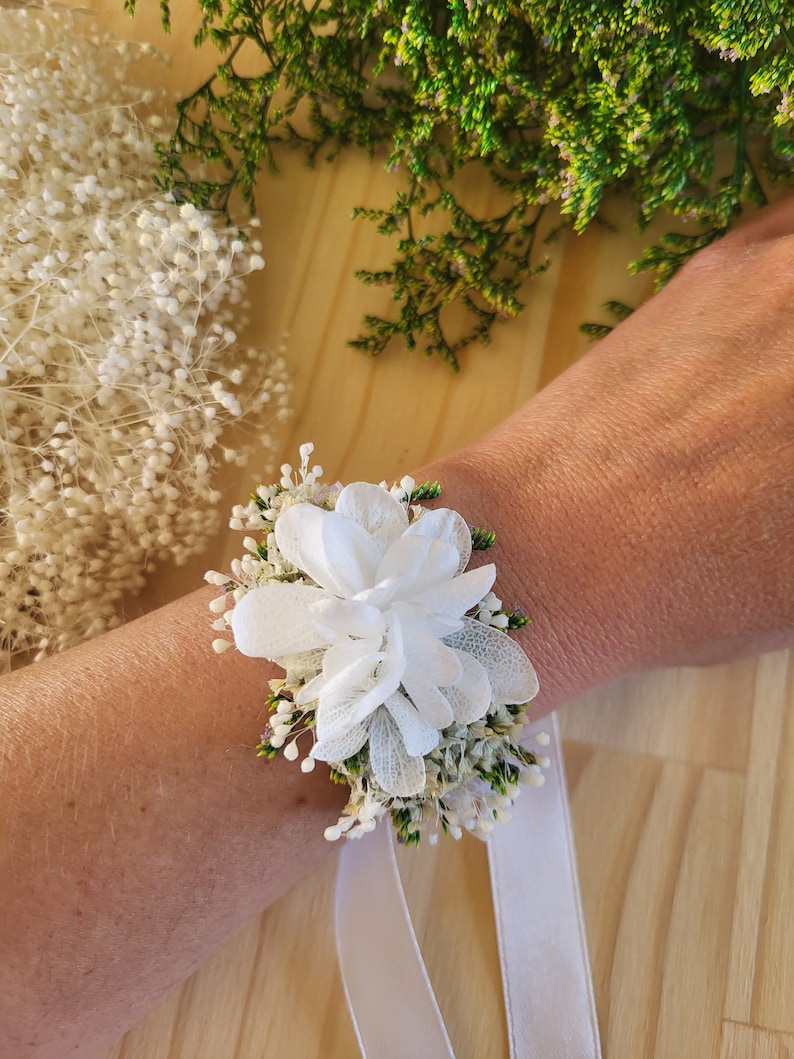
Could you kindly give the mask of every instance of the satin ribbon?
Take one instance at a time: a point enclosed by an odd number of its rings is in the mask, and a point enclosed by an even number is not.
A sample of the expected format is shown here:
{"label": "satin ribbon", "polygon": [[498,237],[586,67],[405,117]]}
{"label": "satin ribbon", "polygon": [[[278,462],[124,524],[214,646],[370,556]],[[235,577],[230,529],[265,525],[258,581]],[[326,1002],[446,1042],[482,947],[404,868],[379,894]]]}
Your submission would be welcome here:
{"label": "satin ribbon", "polygon": [[[487,845],[511,1059],[600,1059],[601,1053],[557,718],[553,715],[530,727],[529,732],[551,729],[550,763],[544,787],[524,790],[514,805],[510,824],[498,826]],[[363,1059],[456,1059],[415,936],[397,863],[392,827],[383,820],[374,833],[360,840],[347,841],[341,853],[336,888],[336,928],[339,965],[350,1012]]]}

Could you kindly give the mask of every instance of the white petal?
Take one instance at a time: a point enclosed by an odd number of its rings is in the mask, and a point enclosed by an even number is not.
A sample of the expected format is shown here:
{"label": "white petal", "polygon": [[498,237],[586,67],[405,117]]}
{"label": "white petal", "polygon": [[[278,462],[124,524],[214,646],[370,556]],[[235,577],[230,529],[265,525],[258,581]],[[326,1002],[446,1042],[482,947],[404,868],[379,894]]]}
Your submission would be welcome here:
{"label": "white petal", "polygon": [[295,704],[301,706],[305,706],[318,699],[327,683],[327,679],[323,673],[319,673],[303,685],[300,689],[294,696]]}
{"label": "white petal", "polygon": [[375,607],[362,602],[355,602],[326,595],[311,606],[312,614],[316,624],[325,631],[329,639],[341,636],[350,636],[366,638],[382,637],[385,631],[385,621],[381,612]]}
{"label": "white petal", "polygon": [[383,687],[373,679],[372,668],[364,660],[344,674],[327,682],[320,693],[316,715],[317,736],[323,742],[340,738],[351,729],[362,722],[384,702],[386,698],[395,688],[391,685]]}
{"label": "white petal", "polygon": [[390,609],[390,613],[399,616],[403,628],[421,627],[425,632],[439,638],[444,637],[462,628],[463,623],[460,618],[452,618],[444,614],[432,613],[423,605],[410,602],[396,601]]}
{"label": "white petal", "polygon": [[373,673],[383,657],[380,652],[382,637],[369,640],[354,640],[346,639],[327,648],[322,659],[322,672],[303,686],[295,696],[296,705],[305,705],[319,698],[332,678],[349,674],[351,680],[354,673],[359,674],[362,667],[356,665],[361,662],[364,668]]}
{"label": "white petal", "polygon": [[287,672],[287,682],[291,684],[304,682],[312,678],[322,670],[323,661],[327,648],[325,646],[306,652],[285,656],[279,660]]}
{"label": "white petal", "polygon": [[381,708],[375,715],[370,733],[369,749],[370,753],[370,763],[376,780],[386,793],[400,797],[409,797],[422,791],[426,783],[425,765],[422,757],[408,754],[402,737],[396,723],[385,708]]}
{"label": "white petal", "polygon": [[428,633],[423,625],[408,625],[401,621],[406,659],[406,676],[415,676],[435,685],[445,685],[457,683],[461,674],[461,664],[457,653],[450,648],[445,641]]}
{"label": "white petal", "polygon": [[454,547],[459,557],[457,573],[461,573],[467,565],[471,555],[471,531],[466,522],[458,512],[450,509],[441,508],[432,510],[427,510],[415,521],[410,524],[405,534],[416,534],[446,541]]}
{"label": "white petal", "polygon": [[412,601],[424,605],[432,612],[456,618],[460,618],[486,595],[495,581],[496,571],[494,564],[487,564],[481,567],[467,571],[452,580],[417,593],[413,596]]}
{"label": "white petal", "polygon": [[450,703],[437,686],[421,678],[413,679],[406,673],[403,677],[403,685],[416,709],[424,722],[436,730],[446,728],[454,719],[453,710]]}
{"label": "white petal", "polygon": [[381,662],[384,656],[381,652],[383,641],[382,636],[369,639],[348,639],[334,645],[326,651],[323,662],[323,674],[328,679],[342,673],[349,667],[363,659],[369,658],[373,669]]}
{"label": "white petal", "polygon": [[363,721],[387,699],[399,686],[404,667],[404,657],[401,650],[392,650],[388,650],[366,656],[330,678],[321,692],[317,712],[317,733],[321,740],[337,737],[354,725]]}
{"label": "white petal", "polygon": [[439,735],[438,730],[425,722],[420,715],[417,710],[406,697],[398,692],[389,697],[385,702],[385,706],[398,726],[407,752],[412,756],[423,756],[433,750],[438,745]]}
{"label": "white petal", "polygon": [[390,543],[400,537],[407,527],[408,519],[403,505],[384,488],[370,483],[358,482],[349,485],[342,489],[337,499],[335,510],[340,514],[350,518],[356,522],[378,542],[382,556]]}
{"label": "white petal", "polygon": [[470,654],[485,667],[491,687],[492,700],[495,705],[506,704],[523,704],[534,698],[539,688],[537,677],[533,666],[519,645],[507,634],[471,618],[464,618],[463,629],[444,638],[448,645]]}
{"label": "white petal", "polygon": [[312,586],[276,583],[250,589],[235,606],[230,617],[236,645],[242,653],[251,657],[263,657],[273,660],[311,650],[329,643],[328,637],[315,625],[311,615],[311,605],[324,595],[323,590]]}
{"label": "white petal", "polygon": [[457,569],[458,556],[456,550],[449,543],[415,535],[402,537],[390,546],[375,573],[375,583],[396,583],[395,599],[408,600],[427,590],[431,590],[438,585],[445,585],[454,577]]}
{"label": "white petal", "polygon": [[301,503],[288,508],[277,519],[275,533],[279,549],[285,558],[307,574],[318,584],[340,597],[349,598],[373,585],[375,571],[381,558],[381,551],[375,541],[358,523],[333,511],[326,511],[310,503]]}
{"label": "white petal", "polygon": [[491,686],[485,667],[472,655],[461,651],[457,651],[462,670],[461,677],[455,685],[440,688],[452,709],[455,721],[461,724],[470,724],[484,717],[488,711],[492,700]]}
{"label": "white petal", "polygon": [[354,726],[341,736],[337,738],[317,741],[310,752],[310,757],[332,763],[340,763],[358,752],[366,742],[371,728],[371,718],[367,718],[367,720]]}

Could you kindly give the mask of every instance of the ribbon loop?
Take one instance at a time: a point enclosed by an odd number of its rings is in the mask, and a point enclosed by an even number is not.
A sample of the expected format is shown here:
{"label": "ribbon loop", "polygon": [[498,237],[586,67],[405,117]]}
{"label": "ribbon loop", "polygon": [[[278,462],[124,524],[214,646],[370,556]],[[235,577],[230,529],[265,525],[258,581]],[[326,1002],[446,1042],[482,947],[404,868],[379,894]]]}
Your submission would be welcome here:
{"label": "ribbon loop", "polygon": [[[488,853],[511,1059],[600,1059],[601,1054],[557,718],[553,715],[528,729],[532,733],[551,726],[550,765],[542,788],[524,792],[513,806],[511,825],[497,828],[489,842]],[[363,1059],[454,1059],[454,1054],[416,939],[396,859],[392,829],[384,820],[371,836],[346,842],[340,857],[336,895],[337,950],[345,992]]]}
{"label": "ribbon loop", "polygon": [[347,840],[341,852],[336,885],[336,930],[339,964],[348,1005],[363,1059],[454,1059],[454,1053],[419,948],[405,895],[395,853],[393,831],[386,819],[372,833],[360,839]]}

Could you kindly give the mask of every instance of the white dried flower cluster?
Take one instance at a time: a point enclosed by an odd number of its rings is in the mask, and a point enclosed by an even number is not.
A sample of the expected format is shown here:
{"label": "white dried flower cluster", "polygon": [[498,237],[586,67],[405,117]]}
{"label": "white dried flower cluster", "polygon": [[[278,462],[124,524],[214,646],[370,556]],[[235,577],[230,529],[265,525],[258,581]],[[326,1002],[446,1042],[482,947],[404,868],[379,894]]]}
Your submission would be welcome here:
{"label": "white dried flower cluster", "polygon": [[[426,786],[419,795],[409,798],[389,798],[373,784],[367,770],[355,762],[355,772],[345,764],[335,770],[350,786],[349,799],[337,823],[326,830],[326,838],[357,837],[374,829],[379,818],[389,813],[398,832],[399,839],[407,844],[417,843],[424,834],[432,845],[436,842],[440,831],[458,840],[464,832],[487,840],[496,824],[510,822],[512,804],[518,796],[522,785],[541,786],[545,781],[543,769],[550,766],[550,759],[528,748],[522,740],[528,720],[526,709],[500,705],[480,720],[467,725],[454,724],[443,730],[437,747],[425,757]],[[270,726],[292,722],[290,732],[299,718],[278,716]]]}
{"label": "white dried flower cluster", "polygon": [[[236,332],[245,322],[244,276],[263,267],[260,245],[221,228],[212,216],[157,195],[150,176],[157,166],[153,137],[136,117],[136,107],[152,108],[153,95],[136,86],[131,67],[142,49],[80,33],[72,16],[0,8],[0,649],[5,667],[22,651],[40,657],[118,624],[120,598],[143,585],[145,571],[156,559],[184,563],[218,529],[218,494],[211,475],[218,462],[242,463],[245,449],[223,444],[224,428],[266,408],[272,421],[288,415],[288,384],[282,356],[239,347]],[[259,429],[256,446],[275,451],[274,439]]]}
{"label": "white dried flower cluster", "polygon": [[219,654],[235,645],[243,654],[273,660],[285,669],[285,678],[270,682],[271,719],[259,749],[268,758],[280,752],[309,772],[319,761],[330,763],[333,778],[350,786],[350,799],[339,822],[326,830],[328,840],[372,831],[380,817],[389,815],[402,841],[417,842],[421,833],[461,835],[465,830],[487,838],[496,822],[506,820],[521,783],[541,784],[544,760],[521,744],[528,702],[537,691],[537,677],[527,657],[505,631],[527,620],[503,607],[490,590],[496,574],[493,564],[467,569],[475,535],[458,513],[445,508],[425,509],[413,501],[441,492],[436,482],[418,486],[408,477],[393,487],[364,483],[327,487],[320,482],[322,467],[308,468],[313,446],[302,445],[298,474],[285,464],[279,485],[259,487],[248,506],[233,509],[232,527],[260,533],[244,537],[245,555],[232,563],[231,575],[208,570],[205,580],[225,589],[210,605],[217,633],[232,632],[234,640],[219,636],[212,645]]}
{"label": "white dried flower cluster", "polygon": [[[229,523],[230,528],[237,531],[249,530],[260,534],[260,541],[247,535],[242,542],[247,554],[231,562],[230,574],[208,569],[204,576],[206,582],[228,590],[210,603],[210,609],[216,616],[211,627],[218,632],[231,633],[231,605],[240,601],[251,587],[276,581],[305,582],[302,573],[280,553],[274,533],[275,524],[282,511],[295,504],[307,502],[329,510],[333,509],[342,486],[338,484],[331,486],[320,483],[324,468],[319,465],[309,466],[314,447],[311,442],[300,445],[301,462],[296,472],[290,464],[281,465],[281,477],[278,484],[258,486],[247,505],[234,505]],[[220,654],[233,646],[234,640],[220,637],[213,641],[213,649]]]}

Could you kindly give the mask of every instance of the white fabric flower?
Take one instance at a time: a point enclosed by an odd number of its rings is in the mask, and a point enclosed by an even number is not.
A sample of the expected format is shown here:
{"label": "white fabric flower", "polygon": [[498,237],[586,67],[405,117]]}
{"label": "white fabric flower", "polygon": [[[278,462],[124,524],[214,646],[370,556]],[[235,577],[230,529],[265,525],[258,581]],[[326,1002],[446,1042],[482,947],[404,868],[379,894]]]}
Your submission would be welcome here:
{"label": "white fabric flower", "polygon": [[464,573],[471,554],[470,530],[460,515],[449,509],[426,511],[410,524],[404,505],[381,486],[357,482],[340,491],[334,512],[304,502],[285,509],[276,522],[275,535],[280,553],[315,584],[270,583],[249,590],[233,609],[232,626],[237,647],[245,655],[268,658],[287,668],[292,657],[324,647],[322,670],[295,696],[298,706],[317,701],[314,758],[339,763],[359,751],[369,739],[370,764],[377,782],[391,795],[405,797],[419,793],[425,786],[424,756],[437,746],[440,730],[454,722],[469,724],[484,717],[492,704],[529,702],[538,689],[534,670],[521,649],[504,634],[464,615],[490,591],[496,575],[493,563]]}

